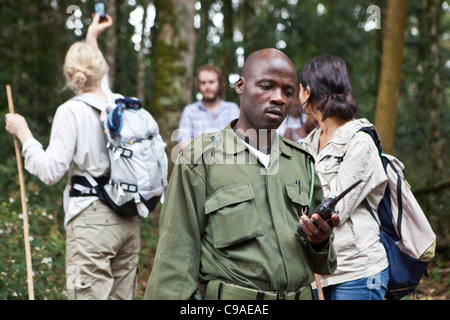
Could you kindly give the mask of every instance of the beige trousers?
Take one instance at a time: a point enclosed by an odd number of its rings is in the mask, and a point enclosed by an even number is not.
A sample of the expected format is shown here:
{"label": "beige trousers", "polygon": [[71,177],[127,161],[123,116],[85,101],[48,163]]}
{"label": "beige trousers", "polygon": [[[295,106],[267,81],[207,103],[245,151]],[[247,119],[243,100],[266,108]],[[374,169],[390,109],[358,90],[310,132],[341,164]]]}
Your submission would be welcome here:
{"label": "beige trousers", "polygon": [[105,300],[110,299],[131,300],[135,297],[138,266],[138,255],[140,248],[140,234],[139,217],[125,218],[120,216],[100,201],[96,201],[66,225],[66,266],[67,294],[69,300]]}

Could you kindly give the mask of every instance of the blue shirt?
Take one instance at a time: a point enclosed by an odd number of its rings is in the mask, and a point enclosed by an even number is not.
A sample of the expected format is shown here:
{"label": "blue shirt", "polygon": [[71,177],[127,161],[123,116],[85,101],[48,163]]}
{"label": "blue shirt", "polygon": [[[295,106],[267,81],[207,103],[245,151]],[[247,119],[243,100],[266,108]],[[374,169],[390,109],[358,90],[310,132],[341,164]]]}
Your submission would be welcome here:
{"label": "blue shirt", "polygon": [[288,128],[294,129],[298,129],[307,121],[305,113],[301,113],[299,118],[295,118],[289,115],[287,115],[285,119],[281,124],[278,129],[278,131],[279,135],[284,136],[285,133]]}
{"label": "blue shirt", "polygon": [[178,136],[178,143],[186,142],[192,140],[199,135],[205,133],[210,133],[219,131],[223,129],[233,120],[239,117],[240,111],[239,107],[236,103],[220,100],[217,110],[214,117],[206,108],[201,101],[197,101],[185,107],[180,117]]}

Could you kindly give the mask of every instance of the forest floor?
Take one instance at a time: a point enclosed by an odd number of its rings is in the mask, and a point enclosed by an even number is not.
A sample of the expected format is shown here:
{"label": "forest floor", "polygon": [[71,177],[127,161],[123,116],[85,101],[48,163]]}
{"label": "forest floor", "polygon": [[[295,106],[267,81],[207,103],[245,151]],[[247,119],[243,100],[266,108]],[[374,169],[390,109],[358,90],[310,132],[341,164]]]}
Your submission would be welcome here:
{"label": "forest floor", "polygon": [[407,296],[405,299],[412,300],[450,300],[450,261],[448,260],[444,261],[440,260],[430,262],[428,269],[428,277],[424,276],[415,292]]}

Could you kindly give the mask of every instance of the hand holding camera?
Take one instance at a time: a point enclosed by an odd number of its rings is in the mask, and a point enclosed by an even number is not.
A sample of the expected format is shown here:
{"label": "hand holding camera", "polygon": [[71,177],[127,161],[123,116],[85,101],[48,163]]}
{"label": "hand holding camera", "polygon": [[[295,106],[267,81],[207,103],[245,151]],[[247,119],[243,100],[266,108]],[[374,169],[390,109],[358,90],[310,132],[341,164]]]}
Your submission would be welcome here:
{"label": "hand holding camera", "polygon": [[[105,19],[103,23],[101,14],[104,12],[99,13],[97,7],[95,7],[96,11],[96,13],[92,15],[92,22],[88,29],[86,37],[86,40],[93,44],[97,47],[97,40],[100,34],[104,32],[105,30],[113,25],[113,21],[111,17],[105,13],[104,17]],[[98,3],[100,2],[95,2]]]}
{"label": "hand holding camera", "polygon": [[95,14],[98,14],[100,18],[99,17],[99,21],[100,23],[105,22],[107,21],[106,8],[106,2],[102,1],[95,1],[94,6],[94,10]]}

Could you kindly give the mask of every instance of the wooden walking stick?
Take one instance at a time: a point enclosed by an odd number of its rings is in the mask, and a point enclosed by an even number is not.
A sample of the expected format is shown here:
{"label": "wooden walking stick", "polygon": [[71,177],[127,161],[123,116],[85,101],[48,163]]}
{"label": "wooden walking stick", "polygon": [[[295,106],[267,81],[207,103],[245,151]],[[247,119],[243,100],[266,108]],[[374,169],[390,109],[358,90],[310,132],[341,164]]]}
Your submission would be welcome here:
{"label": "wooden walking stick", "polygon": [[319,300],[324,300],[324,297],[322,288],[320,280],[320,276],[318,274],[314,273],[316,285],[317,287],[317,291]]}
{"label": "wooden walking stick", "polygon": [[[21,197],[23,218],[24,230],[24,238],[26,258],[28,288],[29,300],[34,300],[34,291],[33,282],[32,265],[30,244],[29,237],[29,231],[28,214],[26,200],[26,196],[24,179],[21,155],[18,140],[16,136],[14,136],[14,141],[15,151],[19,176],[20,189]],[[9,112],[14,115],[14,108],[12,96],[11,89],[10,85],[6,85],[7,96],[8,100]]]}

